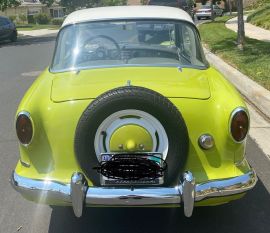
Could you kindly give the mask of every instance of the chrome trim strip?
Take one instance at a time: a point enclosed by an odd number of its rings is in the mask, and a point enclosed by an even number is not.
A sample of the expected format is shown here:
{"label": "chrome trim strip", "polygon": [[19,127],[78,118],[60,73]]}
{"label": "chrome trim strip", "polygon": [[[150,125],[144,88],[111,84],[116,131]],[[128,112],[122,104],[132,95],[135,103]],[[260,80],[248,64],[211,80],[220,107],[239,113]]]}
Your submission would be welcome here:
{"label": "chrome trim strip", "polygon": [[247,191],[253,188],[256,184],[257,180],[258,180],[255,172],[253,168],[252,170],[245,174],[240,176],[221,180],[215,180],[197,185],[196,186],[195,193],[196,191],[195,200],[197,202],[207,198],[214,197],[219,197],[232,195],[242,193]]}
{"label": "chrome trim strip", "polygon": [[23,161],[22,160],[20,157],[20,162],[22,165],[23,166],[29,168],[30,166],[30,164]]}
{"label": "chrome trim strip", "polygon": [[[193,209],[194,201],[197,202],[207,198],[227,196],[245,192],[253,188],[258,180],[255,172],[252,168],[250,171],[243,175],[231,178],[218,180],[214,180],[195,185],[194,179],[191,172],[184,173],[184,180],[175,187],[161,187],[139,188],[134,188],[92,187],[88,187],[81,173],[75,173],[75,176],[72,176],[72,185],[46,180],[36,180],[20,176],[15,172],[13,172],[11,177],[10,182],[14,189],[22,194],[27,199],[41,203],[73,205],[74,212],[77,216],[81,216],[82,208],[84,203],[87,205],[128,206],[160,205],[175,204],[180,204],[182,200],[184,207],[184,212],[187,217],[191,216]],[[83,203],[84,197],[85,194],[85,201]]]}
{"label": "chrome trim strip", "polygon": [[90,205],[95,205],[118,206],[136,206],[153,205],[180,204],[181,200],[179,189],[176,187],[168,188],[164,187],[142,188],[137,189],[127,188],[117,188],[89,187],[86,197],[86,203]]}
{"label": "chrome trim strip", "polygon": [[132,67],[147,68],[151,67],[164,68],[177,68],[178,70],[181,69],[187,68],[194,69],[205,70],[209,68],[210,67],[201,66],[191,65],[173,64],[158,63],[152,64],[144,63],[146,64],[126,64],[108,65],[104,65],[84,67],[68,68],[64,69],[54,70],[51,68],[49,69],[50,73],[55,74],[67,72],[75,72],[83,70],[103,69],[106,68],[119,68]]}

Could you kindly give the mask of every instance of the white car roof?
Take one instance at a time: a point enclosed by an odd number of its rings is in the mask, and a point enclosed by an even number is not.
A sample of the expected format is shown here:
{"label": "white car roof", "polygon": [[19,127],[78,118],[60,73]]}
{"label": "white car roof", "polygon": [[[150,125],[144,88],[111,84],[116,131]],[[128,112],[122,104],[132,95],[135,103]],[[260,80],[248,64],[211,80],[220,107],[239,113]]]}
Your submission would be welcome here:
{"label": "white car roof", "polygon": [[121,19],[160,19],[181,20],[186,21],[194,24],[194,23],[189,14],[183,10],[174,7],[154,6],[114,6],[110,7],[106,7],[90,8],[76,11],[68,15],[63,23],[62,27],[71,24],[90,21],[108,20]]}

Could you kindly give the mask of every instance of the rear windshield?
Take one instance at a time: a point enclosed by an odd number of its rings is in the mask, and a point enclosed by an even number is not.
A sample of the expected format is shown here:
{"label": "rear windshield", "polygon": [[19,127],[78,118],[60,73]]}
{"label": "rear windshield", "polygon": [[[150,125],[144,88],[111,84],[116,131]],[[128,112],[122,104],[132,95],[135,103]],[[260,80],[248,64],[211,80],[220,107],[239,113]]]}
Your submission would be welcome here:
{"label": "rear windshield", "polygon": [[142,20],[131,20],[127,21],[112,21],[92,22],[76,24],[68,26],[62,29],[59,35],[55,53],[51,67],[51,72],[61,72],[69,70],[75,70],[99,67],[126,66],[188,66],[202,68],[207,67],[207,63],[204,56],[200,43],[197,32],[194,26],[185,22],[156,21]]}

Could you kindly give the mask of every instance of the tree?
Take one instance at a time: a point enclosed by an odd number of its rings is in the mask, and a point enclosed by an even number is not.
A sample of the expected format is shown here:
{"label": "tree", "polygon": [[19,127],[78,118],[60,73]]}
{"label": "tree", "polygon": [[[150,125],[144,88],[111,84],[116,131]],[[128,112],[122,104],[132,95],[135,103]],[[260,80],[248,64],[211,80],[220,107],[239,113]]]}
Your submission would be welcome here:
{"label": "tree", "polygon": [[41,0],[39,1],[43,4],[47,4],[45,5],[50,6],[54,3],[54,0]]}
{"label": "tree", "polygon": [[97,0],[61,0],[60,3],[61,6],[66,7],[67,11],[70,12],[71,12],[77,9],[78,8],[86,8],[93,7],[97,6],[99,1]]}
{"label": "tree", "polygon": [[20,14],[19,17],[20,21],[24,23],[27,21],[27,16],[24,14]]}
{"label": "tree", "polygon": [[20,5],[21,3],[21,1],[19,0],[0,0],[0,10],[3,11],[8,8],[11,7],[15,7]]}
{"label": "tree", "polygon": [[125,5],[127,4],[127,0],[101,0],[100,2],[101,6],[114,6]]}
{"label": "tree", "polygon": [[218,2],[220,1],[217,0],[211,0],[211,20],[214,21],[215,16],[213,6],[214,5]]}
{"label": "tree", "polygon": [[102,6],[110,6],[121,5],[125,5],[127,4],[127,0],[61,0],[59,4],[66,8],[69,12],[71,12],[79,8],[86,8]]}
{"label": "tree", "polygon": [[243,14],[243,0],[238,0],[237,2],[238,18],[238,33],[237,40],[238,48],[241,50],[243,50],[245,35],[244,23]]}

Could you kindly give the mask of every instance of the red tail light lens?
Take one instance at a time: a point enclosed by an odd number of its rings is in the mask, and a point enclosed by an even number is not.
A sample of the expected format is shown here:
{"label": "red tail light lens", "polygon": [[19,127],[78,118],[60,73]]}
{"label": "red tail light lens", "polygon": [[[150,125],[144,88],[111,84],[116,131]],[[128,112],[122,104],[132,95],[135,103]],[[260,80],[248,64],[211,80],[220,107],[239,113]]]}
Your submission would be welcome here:
{"label": "red tail light lens", "polygon": [[232,112],[230,122],[230,132],[234,141],[238,142],[239,143],[243,141],[246,137],[249,129],[249,117],[247,111],[243,108],[237,108]]}
{"label": "red tail light lens", "polygon": [[19,140],[23,145],[27,145],[30,144],[31,141],[33,136],[33,127],[29,112],[21,112],[20,114],[19,112],[16,122],[16,130],[17,136]]}

